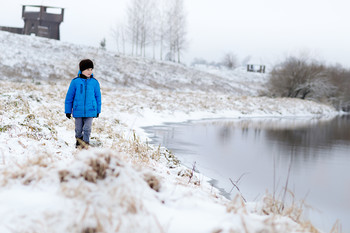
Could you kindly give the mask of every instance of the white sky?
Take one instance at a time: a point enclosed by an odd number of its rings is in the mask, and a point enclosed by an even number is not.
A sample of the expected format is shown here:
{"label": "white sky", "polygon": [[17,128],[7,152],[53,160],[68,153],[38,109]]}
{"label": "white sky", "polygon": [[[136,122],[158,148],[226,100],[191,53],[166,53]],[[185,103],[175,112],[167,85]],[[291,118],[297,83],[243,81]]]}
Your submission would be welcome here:
{"label": "white sky", "polygon": [[[219,61],[226,52],[234,52],[241,61],[248,56],[252,56],[252,62],[270,65],[283,59],[290,54],[296,55],[306,52],[319,60],[332,64],[339,63],[346,67],[350,68],[350,37],[349,26],[350,20],[349,3],[345,0],[215,0],[185,0],[188,20],[188,36],[189,44],[188,49],[184,56],[184,61],[189,64],[195,56],[211,61]],[[40,4],[65,8],[65,14],[64,21],[61,25],[61,40],[81,44],[98,46],[103,37],[107,38],[107,49],[115,49],[115,44],[111,36],[111,28],[124,19],[124,13],[128,0],[12,0],[1,4],[0,13],[0,26],[24,26],[21,17],[21,4]]]}

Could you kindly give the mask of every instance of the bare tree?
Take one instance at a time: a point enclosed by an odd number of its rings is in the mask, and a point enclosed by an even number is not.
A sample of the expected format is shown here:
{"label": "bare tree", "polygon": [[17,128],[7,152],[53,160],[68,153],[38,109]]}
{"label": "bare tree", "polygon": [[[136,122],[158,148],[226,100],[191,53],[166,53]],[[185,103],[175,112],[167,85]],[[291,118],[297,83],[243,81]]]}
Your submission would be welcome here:
{"label": "bare tree", "polygon": [[155,34],[155,38],[159,48],[159,52],[160,60],[163,60],[164,45],[165,43],[164,42],[166,38],[166,30],[167,24],[169,1],[171,0],[157,0],[157,10],[155,14],[155,19],[154,21],[156,30],[157,30]]}
{"label": "bare tree", "polygon": [[117,48],[117,52],[125,54],[126,38],[125,28],[124,24],[116,24],[115,28],[113,28],[111,33],[113,38],[114,38]]}
{"label": "bare tree", "polygon": [[147,12],[147,28],[148,26],[147,33],[147,39],[145,44],[146,46],[151,45],[152,47],[152,56],[154,60],[156,56],[156,49],[159,43],[160,39],[160,34],[162,31],[162,17],[163,9],[164,3],[163,5],[164,0],[149,0],[149,7],[148,5],[149,10]]}
{"label": "bare tree", "polygon": [[186,15],[184,9],[184,4],[183,0],[131,0],[127,10],[127,15],[128,19],[125,29],[121,33],[120,29],[114,30],[114,34],[119,51],[120,36],[124,35],[131,47],[131,55],[137,55],[146,56],[149,46],[152,46],[152,50],[153,58],[155,58],[156,48],[159,48],[160,59],[162,60],[164,56],[164,50],[167,49],[167,54],[168,60],[181,62],[181,56],[187,45],[186,36]]}
{"label": "bare tree", "polygon": [[233,69],[237,67],[238,65],[238,61],[237,56],[232,52],[230,52],[225,54],[222,60],[222,64],[229,69]]}
{"label": "bare tree", "polygon": [[134,52],[137,56],[138,52],[138,48],[141,38],[141,18],[139,13],[141,10],[141,5],[142,0],[132,0],[127,10],[128,21],[127,22],[127,32],[129,40],[131,43],[131,54],[134,55]]}
{"label": "bare tree", "polygon": [[132,43],[132,54],[135,52],[136,55],[146,56],[146,49],[151,41],[150,37],[152,35],[154,8],[153,0],[133,0],[129,6],[128,15],[128,26]]}
{"label": "bare tree", "polygon": [[139,12],[140,22],[140,33],[141,37],[140,44],[140,55],[144,56],[145,58],[146,54],[146,48],[150,42],[150,38],[152,34],[151,31],[152,31],[153,19],[154,12],[153,1],[151,0],[142,0],[141,3],[141,8]]}
{"label": "bare tree", "polygon": [[169,9],[168,18],[167,22],[168,22],[166,33],[166,38],[168,51],[167,60],[176,61],[176,57],[179,64],[181,61],[181,56],[187,45],[186,34],[187,36],[186,25],[186,16],[184,8],[184,4],[183,0],[172,0]]}

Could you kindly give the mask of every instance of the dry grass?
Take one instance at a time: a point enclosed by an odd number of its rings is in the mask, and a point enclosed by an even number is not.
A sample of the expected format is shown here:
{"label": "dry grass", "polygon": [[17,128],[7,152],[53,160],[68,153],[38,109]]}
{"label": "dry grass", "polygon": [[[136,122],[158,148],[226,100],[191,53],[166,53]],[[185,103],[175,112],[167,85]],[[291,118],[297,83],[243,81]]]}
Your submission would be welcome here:
{"label": "dry grass", "polygon": [[246,205],[244,199],[240,196],[242,195],[237,195],[232,199],[233,200],[229,202],[226,207],[227,212],[236,214],[239,213],[247,214],[247,212]]}
{"label": "dry grass", "polygon": [[[58,171],[59,179],[61,183],[63,182],[67,182],[72,179],[76,179],[83,178],[87,181],[89,182],[96,183],[98,179],[99,180],[102,180],[106,178],[108,170],[110,170],[110,172],[113,176],[118,177],[119,173],[116,173],[116,170],[110,168],[111,154],[106,153],[106,154],[100,153],[97,157],[91,158],[87,161],[86,162],[86,168],[79,173],[77,174],[65,169]],[[114,165],[121,166],[121,162],[118,162]]]}
{"label": "dry grass", "polygon": [[303,200],[296,202],[294,194],[290,191],[287,192],[290,194],[292,200],[290,204],[289,204],[284,201],[277,200],[274,196],[270,194],[266,194],[263,200],[263,206],[261,210],[263,214],[267,215],[278,216],[284,216],[289,218],[300,225],[304,232],[318,233],[319,231],[310,221],[303,219],[303,213],[305,208],[310,208],[310,206],[307,206]]}
{"label": "dry grass", "polygon": [[[140,182],[144,182],[143,190],[146,187],[157,191],[160,187],[159,179],[150,173],[141,174],[130,169],[130,165],[125,163],[121,154],[114,152],[98,152],[83,155],[79,157],[75,163],[83,163],[84,166],[79,165],[80,169],[78,172],[74,165],[58,171],[62,193],[66,196],[84,203],[85,209],[79,213],[81,223],[88,222],[94,219],[95,224],[82,227],[81,232],[87,231],[108,232],[108,229],[115,229],[115,232],[123,232],[127,229],[137,228],[137,224],[130,226],[128,218],[134,215],[137,222],[137,216],[145,216],[145,209],[143,205],[143,200],[138,197],[137,192],[133,189],[138,189]],[[102,198],[91,198],[95,195]],[[124,218],[124,224],[121,222]],[[135,222],[131,220],[130,224]]]}
{"label": "dry grass", "polygon": [[36,156],[25,159],[19,163],[16,163],[12,166],[3,167],[0,172],[0,175],[2,178],[1,186],[5,186],[13,182],[19,182],[25,185],[29,185],[33,183],[37,183],[46,178],[45,174],[54,161],[55,159],[49,154],[45,153],[41,153]]}
{"label": "dry grass", "polygon": [[145,173],[144,175],[144,179],[151,189],[156,190],[154,191],[159,192],[161,187],[161,183],[159,179],[160,178],[158,178],[154,175],[151,173]]}
{"label": "dry grass", "polygon": [[339,220],[337,221],[336,221],[331,230],[330,233],[339,233],[343,232],[342,229],[342,225]]}
{"label": "dry grass", "polygon": [[288,216],[296,222],[301,222],[301,219],[303,211],[304,202],[300,202],[300,204],[295,203],[294,199],[294,195],[292,195],[293,199],[292,203],[289,205],[282,201],[276,200],[272,195],[268,194],[263,198],[264,207],[263,205],[262,212],[267,215],[268,215],[272,214],[284,216]]}
{"label": "dry grass", "polygon": [[[150,172],[145,172],[155,161],[165,165],[169,168],[178,168],[180,163],[173,153],[160,145],[154,146],[142,141],[134,131],[130,131],[131,126],[121,121],[118,112],[128,112],[132,114],[138,114],[145,109],[151,109],[155,112],[167,111],[171,112],[181,108],[184,112],[196,111],[200,108],[210,111],[232,108],[236,108],[243,111],[245,105],[227,95],[209,95],[202,93],[190,93],[141,90],[145,95],[136,95],[130,90],[122,89],[117,92],[112,89],[103,89],[103,111],[113,110],[113,114],[107,114],[108,118],[103,116],[103,112],[98,120],[94,120],[92,138],[109,150],[103,152],[91,150],[83,151],[87,153],[85,158],[81,158],[77,152],[69,148],[67,141],[59,134],[62,129],[74,132],[74,122],[65,118],[63,111],[63,100],[68,85],[54,84],[36,84],[2,82],[0,96],[0,132],[5,133],[12,139],[16,138],[23,151],[32,151],[27,160],[20,158],[12,163],[6,162],[7,168],[2,169],[0,173],[2,186],[18,183],[34,187],[43,183],[57,184],[59,188],[59,193],[67,199],[76,201],[77,206],[74,210],[77,215],[81,217],[82,223],[72,228],[76,232],[103,232],[107,229],[114,229],[121,232],[131,226],[125,225],[124,218],[136,218],[140,212],[142,216],[148,216],[146,208],[143,204],[142,196],[135,195],[141,188],[143,192],[161,192],[163,179]],[[301,221],[299,206],[286,207],[279,203],[266,198],[263,214],[287,216],[300,223],[306,228],[311,229],[310,225]],[[188,169],[181,169],[177,175],[184,185],[188,185],[188,180],[195,185],[201,185],[200,180]],[[241,198],[236,197],[227,207],[227,212],[247,214],[247,210]],[[57,151],[68,151],[65,157],[46,152],[52,147]],[[153,217],[151,222],[159,227],[160,232],[165,232]],[[84,222],[93,219],[94,224],[90,225]],[[24,93],[19,96],[5,93]],[[251,102],[252,98],[247,98],[242,101]],[[32,144],[39,145],[33,149]],[[229,99],[228,103],[221,100]],[[59,166],[63,162],[66,166]],[[134,169],[141,166],[143,169]],[[3,157],[4,164],[7,159]],[[127,168],[133,165],[133,169]]]}

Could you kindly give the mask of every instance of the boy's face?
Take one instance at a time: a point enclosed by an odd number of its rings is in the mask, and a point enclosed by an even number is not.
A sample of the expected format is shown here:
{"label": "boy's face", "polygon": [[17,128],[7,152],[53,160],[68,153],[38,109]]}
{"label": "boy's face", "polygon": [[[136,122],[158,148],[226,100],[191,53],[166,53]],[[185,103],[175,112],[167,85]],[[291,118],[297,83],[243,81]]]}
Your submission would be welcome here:
{"label": "boy's face", "polygon": [[93,72],[93,69],[91,68],[87,69],[86,68],[83,72],[82,70],[82,74],[86,76],[86,77],[90,77]]}

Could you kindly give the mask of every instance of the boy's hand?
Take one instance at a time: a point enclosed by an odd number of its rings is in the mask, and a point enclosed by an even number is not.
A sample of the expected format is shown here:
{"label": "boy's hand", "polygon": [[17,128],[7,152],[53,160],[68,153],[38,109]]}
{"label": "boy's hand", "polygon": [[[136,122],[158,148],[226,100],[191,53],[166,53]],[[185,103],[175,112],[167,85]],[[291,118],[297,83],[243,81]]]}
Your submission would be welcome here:
{"label": "boy's hand", "polygon": [[71,119],[71,113],[66,113],[66,117],[69,119]]}

